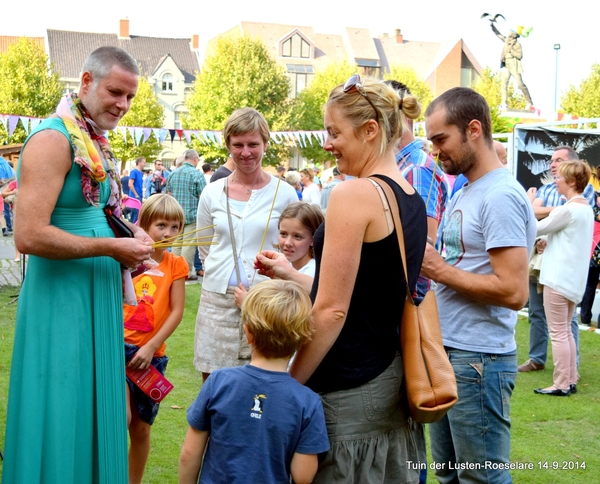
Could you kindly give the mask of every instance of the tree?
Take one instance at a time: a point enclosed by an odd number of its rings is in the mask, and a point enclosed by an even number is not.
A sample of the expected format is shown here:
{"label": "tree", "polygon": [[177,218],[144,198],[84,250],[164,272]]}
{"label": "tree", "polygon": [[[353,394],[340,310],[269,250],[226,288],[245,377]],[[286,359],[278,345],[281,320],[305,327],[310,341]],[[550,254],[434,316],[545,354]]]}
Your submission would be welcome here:
{"label": "tree", "polygon": [[[43,47],[37,44],[33,40],[22,37],[14,44],[10,45],[5,53],[0,55],[0,113],[34,117],[46,117],[54,112],[62,94],[63,88],[59,81],[59,75],[54,69],[53,65],[48,63],[48,58]],[[11,142],[16,143],[24,141],[26,134],[23,128],[19,125],[11,137]],[[0,128],[0,143],[7,142],[9,137],[4,128]]]}
{"label": "tree", "polygon": [[[237,40],[231,39],[221,39],[217,44],[215,53],[206,59],[201,73],[196,76],[193,92],[186,101],[189,114],[182,119],[186,129],[213,130],[222,130],[226,121],[235,109],[247,107],[251,107],[259,111],[267,120],[272,131],[284,130],[288,127],[290,103],[288,96],[290,89],[289,81],[283,67],[270,56],[260,39],[242,38]],[[193,140],[192,145],[208,161],[224,162],[227,157],[227,148],[218,148],[213,145],[204,145],[197,140]],[[287,147],[271,142],[265,157],[265,163],[274,165],[279,164],[281,158],[287,151]]]}
{"label": "tree", "polygon": [[572,84],[561,100],[561,106],[564,111],[569,114],[581,117],[588,118],[600,117],[600,64],[594,64],[588,77],[582,81],[578,89]]}
{"label": "tree", "polygon": [[[119,126],[144,127],[162,127],[164,122],[164,109],[160,103],[151,85],[145,77],[140,76],[137,93],[133,100],[129,111],[119,122]],[[127,161],[135,159],[140,156],[143,156],[149,160],[157,156],[160,152],[162,148],[160,143],[153,134],[143,143],[138,146],[128,131],[126,135],[126,139],[124,139],[120,132],[116,132],[110,131],[109,136],[110,143],[116,157],[121,160],[121,169],[123,169]]]}
{"label": "tree", "polygon": [[396,64],[391,66],[390,71],[384,75],[384,80],[396,80],[405,84],[410,90],[413,96],[415,96],[420,102],[422,109],[421,115],[415,121],[424,121],[425,117],[424,116],[425,111],[433,99],[433,94],[430,87],[424,80],[420,79],[416,72],[412,67],[404,65],[398,65]]}
{"label": "tree", "polygon": [[[298,130],[324,130],[323,118],[325,105],[332,89],[338,85],[343,84],[352,74],[356,73],[356,66],[345,61],[328,64],[322,71],[316,74],[310,85],[300,92],[292,111],[293,129]],[[323,149],[319,142],[313,140],[312,144],[300,150],[302,156],[316,163],[322,163],[330,161],[336,161],[334,157]]]}
{"label": "tree", "polygon": [[[492,123],[492,129],[493,133],[508,133],[511,129],[509,122],[500,116],[499,107],[501,103],[501,74],[497,72],[493,72],[488,66],[483,71],[481,76],[472,88],[483,96],[486,100],[490,108]],[[510,107],[516,109],[524,109],[526,102],[525,98],[520,91],[515,91],[513,85],[509,83],[507,100]]]}

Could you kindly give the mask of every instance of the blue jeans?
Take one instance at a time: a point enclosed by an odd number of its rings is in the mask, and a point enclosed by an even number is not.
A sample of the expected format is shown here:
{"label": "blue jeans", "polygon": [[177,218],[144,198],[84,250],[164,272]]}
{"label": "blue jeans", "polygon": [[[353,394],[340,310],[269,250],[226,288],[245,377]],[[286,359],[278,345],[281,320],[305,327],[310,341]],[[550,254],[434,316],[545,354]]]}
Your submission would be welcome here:
{"label": "blue jeans", "polygon": [[[549,335],[543,302],[543,294],[537,294],[537,283],[529,282],[529,312],[530,332],[529,357],[534,363],[545,365],[547,361]],[[577,368],[579,365],[579,337],[578,316],[575,310],[571,324],[571,329],[575,343],[577,356],[576,358]]]}
{"label": "blue jeans", "polygon": [[6,222],[6,226],[7,230],[11,231],[13,230],[12,223],[12,218],[11,213],[10,204],[6,203],[4,203],[4,215]]}
{"label": "blue jeans", "polygon": [[[436,467],[435,476],[441,484],[456,483],[511,483],[512,479],[508,470],[494,468],[493,463],[510,463],[510,402],[517,374],[517,356],[516,352],[501,355],[476,353],[447,348],[449,359],[455,371],[458,390],[458,402],[441,420],[429,426],[432,454]],[[480,469],[459,469],[471,465]]]}

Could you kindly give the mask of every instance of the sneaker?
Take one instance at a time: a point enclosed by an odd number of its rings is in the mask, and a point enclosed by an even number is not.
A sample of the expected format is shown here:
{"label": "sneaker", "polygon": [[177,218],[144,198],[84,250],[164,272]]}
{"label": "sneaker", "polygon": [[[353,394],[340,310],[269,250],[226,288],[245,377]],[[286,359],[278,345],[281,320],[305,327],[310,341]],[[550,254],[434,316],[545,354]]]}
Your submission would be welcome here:
{"label": "sneaker", "polygon": [[197,275],[193,273],[189,273],[188,276],[188,281],[193,281],[198,280],[198,276]]}
{"label": "sneaker", "polygon": [[530,359],[529,358],[526,362],[519,366],[518,367],[518,372],[527,372],[543,370],[545,369],[545,365],[543,364],[539,364],[534,362]]}

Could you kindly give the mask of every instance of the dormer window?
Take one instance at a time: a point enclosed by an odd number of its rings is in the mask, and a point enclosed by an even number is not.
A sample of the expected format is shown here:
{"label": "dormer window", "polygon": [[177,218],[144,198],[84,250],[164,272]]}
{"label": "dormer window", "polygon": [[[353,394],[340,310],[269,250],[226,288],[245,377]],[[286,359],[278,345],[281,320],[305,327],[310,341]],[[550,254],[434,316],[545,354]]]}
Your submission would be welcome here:
{"label": "dormer window", "polygon": [[173,78],[172,74],[167,73],[163,75],[161,80],[162,84],[162,91],[165,92],[173,92]]}
{"label": "dormer window", "polygon": [[297,33],[282,43],[282,57],[310,58],[311,50],[310,44],[305,40]]}

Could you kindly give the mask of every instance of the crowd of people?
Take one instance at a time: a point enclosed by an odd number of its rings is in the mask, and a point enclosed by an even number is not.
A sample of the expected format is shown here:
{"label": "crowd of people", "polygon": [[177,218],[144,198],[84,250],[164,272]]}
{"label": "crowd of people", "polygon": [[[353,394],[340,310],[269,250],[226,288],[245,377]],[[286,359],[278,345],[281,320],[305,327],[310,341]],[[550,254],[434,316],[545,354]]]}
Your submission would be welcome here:
{"label": "crowd of people", "polygon": [[[31,132],[20,155],[15,245],[30,261],[19,300],[8,402],[3,483],[141,483],[149,454],[152,426],[160,406],[152,392],[146,393],[133,373],[140,370],[166,374],[166,341],[182,321],[187,281],[204,277],[196,319],[193,364],[202,377],[197,398],[190,403],[179,465],[179,482],[418,483],[426,481],[425,427],[410,417],[398,334],[408,289],[419,302],[431,288],[436,289],[444,347],[457,377],[458,403],[428,429],[438,482],[510,482],[510,401],[518,372],[544,370],[549,333],[555,366],[552,386],[533,390],[541,395],[568,396],[577,391],[578,343],[574,308],[582,298],[598,264],[600,241],[594,238],[594,219],[599,217],[589,167],[569,146],[557,146],[550,167],[554,182],[526,192],[505,167],[506,160],[493,140],[490,111],[484,98],[469,88],[453,88],[436,98],[425,111],[428,143],[413,137],[411,122],[421,114],[421,106],[404,83],[352,77],[331,91],[324,110],[325,148],[337,161],[327,181],[310,167],[270,174],[262,165],[271,134],[265,116],[248,106],[234,111],[224,125],[223,140],[230,155],[216,171],[190,148],[169,169],[158,159],[150,170],[141,156],[131,171],[121,173],[105,136],[127,112],[136,93],[140,73],[136,62],[119,47],[102,47],[91,53],[82,70],[80,91],[63,97],[55,113]],[[529,299],[531,359],[518,367],[514,332],[518,313]],[[407,280],[404,269],[389,204],[397,204],[405,240]],[[18,184],[10,179],[1,196],[12,196]],[[216,244],[197,244],[199,229]],[[389,184],[394,197],[385,198],[379,184]],[[137,208],[123,202],[125,196],[139,201]],[[452,192],[453,176],[465,178]],[[539,261],[530,277],[531,256]],[[492,469],[470,463],[497,463]]]}

